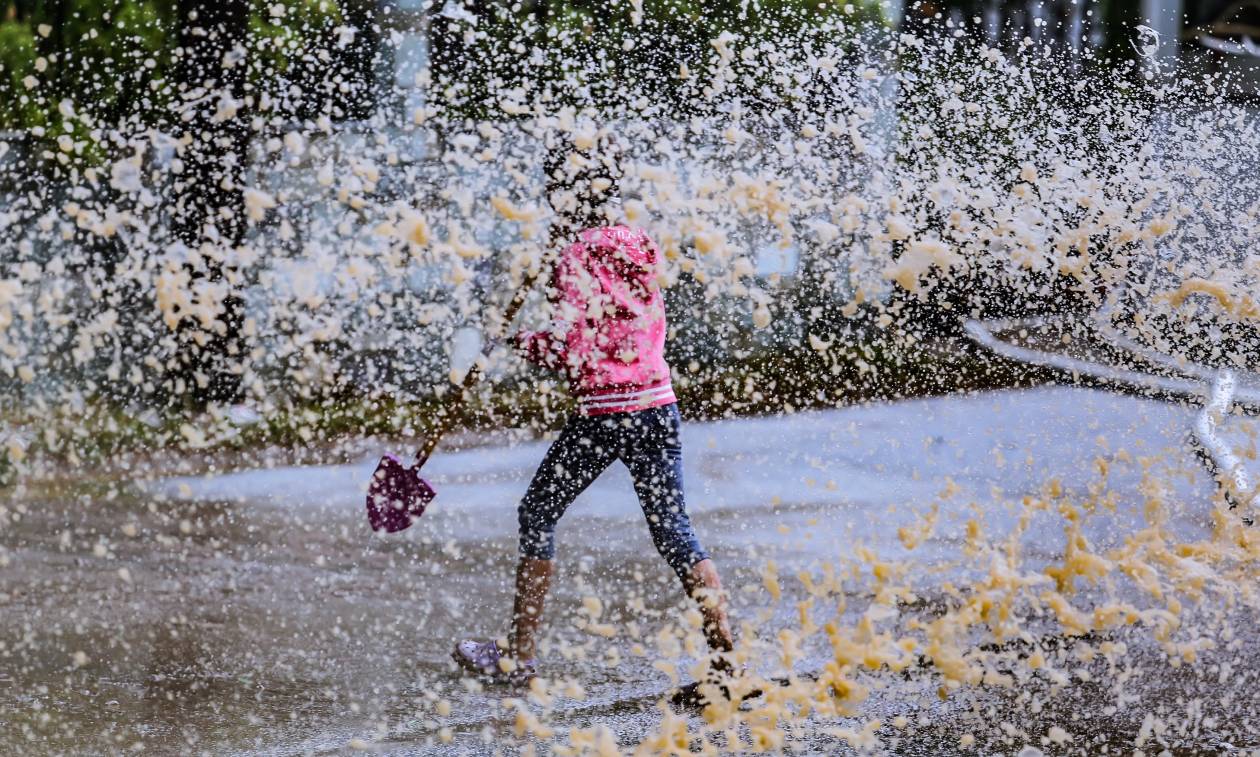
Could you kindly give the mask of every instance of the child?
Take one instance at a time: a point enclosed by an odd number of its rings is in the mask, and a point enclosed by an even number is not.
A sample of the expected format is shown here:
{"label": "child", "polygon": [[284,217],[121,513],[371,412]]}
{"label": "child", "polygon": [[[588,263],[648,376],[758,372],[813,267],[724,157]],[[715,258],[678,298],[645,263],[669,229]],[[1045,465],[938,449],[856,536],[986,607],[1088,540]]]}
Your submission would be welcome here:
{"label": "child", "polygon": [[[549,331],[518,333],[516,344],[529,360],[566,372],[580,406],[546,454],[519,507],[520,549],[511,631],[506,650],[494,642],[460,641],[452,656],[464,669],[499,682],[523,685],[536,675],[535,637],[553,571],[555,526],[569,504],[615,460],[621,460],[629,470],[655,546],[679,578],[686,593],[699,603],[706,639],[712,652],[729,652],[733,647],[718,570],[699,544],[686,510],[683,491],[679,414],[663,354],[666,332],[665,311],[656,276],[661,254],[644,232],[616,224],[618,171],[615,161],[575,149],[547,160],[548,200],[556,212],[557,232],[552,239],[573,238],[554,263],[548,295],[556,308],[555,325]],[[712,667],[721,673],[729,667],[720,657]]]}

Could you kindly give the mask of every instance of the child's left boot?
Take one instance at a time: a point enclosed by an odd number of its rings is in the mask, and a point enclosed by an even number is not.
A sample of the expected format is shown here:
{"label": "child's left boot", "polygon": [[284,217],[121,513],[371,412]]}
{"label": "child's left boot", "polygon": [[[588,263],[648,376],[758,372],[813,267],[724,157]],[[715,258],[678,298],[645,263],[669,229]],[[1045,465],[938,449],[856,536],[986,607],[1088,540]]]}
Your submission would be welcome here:
{"label": "child's left boot", "polygon": [[518,686],[527,686],[536,675],[535,660],[517,661],[505,654],[493,640],[483,642],[470,639],[457,642],[451,656],[462,669],[495,684]]}

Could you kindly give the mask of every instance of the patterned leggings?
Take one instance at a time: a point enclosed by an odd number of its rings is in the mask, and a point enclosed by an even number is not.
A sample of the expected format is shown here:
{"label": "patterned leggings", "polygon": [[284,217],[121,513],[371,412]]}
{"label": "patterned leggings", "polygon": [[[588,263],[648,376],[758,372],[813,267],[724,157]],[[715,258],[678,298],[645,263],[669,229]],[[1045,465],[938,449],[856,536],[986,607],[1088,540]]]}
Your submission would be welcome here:
{"label": "patterned leggings", "polygon": [[530,484],[518,510],[521,555],[532,558],[553,559],[555,551],[555,527],[567,508],[614,460],[620,460],[628,467],[656,549],[680,577],[708,556],[698,542],[685,507],[682,470],[681,419],[676,403],[646,410],[589,417],[579,415],[571,418],[547,453]]}

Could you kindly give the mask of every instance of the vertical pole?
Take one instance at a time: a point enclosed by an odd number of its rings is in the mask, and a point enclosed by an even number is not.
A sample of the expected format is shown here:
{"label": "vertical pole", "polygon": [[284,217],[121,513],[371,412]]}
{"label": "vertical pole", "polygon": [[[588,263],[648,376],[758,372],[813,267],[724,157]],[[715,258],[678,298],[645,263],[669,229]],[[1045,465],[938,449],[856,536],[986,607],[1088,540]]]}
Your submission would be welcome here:
{"label": "vertical pole", "polygon": [[1178,56],[1179,40],[1183,24],[1183,0],[1142,0],[1142,16],[1146,21],[1159,35],[1161,42],[1159,53],[1160,62],[1175,67]]}

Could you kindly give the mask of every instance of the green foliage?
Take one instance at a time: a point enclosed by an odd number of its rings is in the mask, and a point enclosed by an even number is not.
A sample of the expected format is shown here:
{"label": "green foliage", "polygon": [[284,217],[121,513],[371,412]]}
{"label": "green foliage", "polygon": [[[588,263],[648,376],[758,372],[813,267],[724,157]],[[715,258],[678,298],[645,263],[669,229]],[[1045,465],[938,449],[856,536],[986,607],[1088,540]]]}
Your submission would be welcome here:
{"label": "green foliage", "polygon": [[[474,29],[466,22],[437,16],[432,23],[433,61],[445,105],[476,118],[493,113],[498,94],[515,87],[523,93],[581,105],[614,105],[625,82],[650,83],[671,106],[686,109],[695,104],[694,82],[704,80],[717,56],[713,43],[725,35],[773,44],[779,39],[805,37],[827,19],[843,18],[854,27],[883,19],[879,4],[871,0],[854,0],[850,2],[791,0],[758,3],[724,0],[713,2],[643,1],[640,14],[632,3],[586,0],[559,2],[535,0],[522,3],[481,6]],[[765,82],[754,75],[737,83],[752,91]]]}
{"label": "green foliage", "polygon": [[284,4],[283,16],[272,15],[269,8],[274,4],[263,0],[254,0],[254,6],[250,21],[251,47],[260,57],[253,67],[256,75],[270,75],[288,73],[302,57],[302,53],[328,39],[336,25],[341,23],[343,15],[337,3],[330,0],[298,0]]}
{"label": "green foliage", "polygon": [[150,84],[161,81],[170,57],[166,50],[172,39],[172,12],[169,4],[143,0],[117,0],[105,3],[75,0],[53,4],[36,3],[8,10],[9,19],[0,28],[0,57],[7,75],[0,76],[0,128],[21,129],[40,126],[59,134],[64,120],[58,105],[67,100],[80,108],[88,106],[95,117],[113,122],[134,109],[137,101],[161,91]]}
{"label": "green foliage", "polygon": [[[160,120],[173,93],[171,82],[179,38],[178,5],[171,0],[71,0],[61,3],[26,3],[8,7],[0,30],[0,129],[24,130],[41,126],[53,140],[59,134],[86,131],[80,123],[68,127],[59,106],[66,100],[98,122],[111,124],[135,115],[145,122]],[[334,0],[300,0],[284,3],[284,14],[273,15],[274,2],[252,0],[250,39],[240,41],[250,53],[254,81],[271,79],[289,72],[300,53],[334,43],[332,30],[342,19],[341,6]]]}
{"label": "green foliage", "polygon": [[0,23],[0,94],[0,128],[12,128],[15,124],[40,124],[41,110],[26,92],[23,80],[35,72],[35,34],[32,28],[22,22],[6,21]]}

